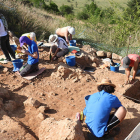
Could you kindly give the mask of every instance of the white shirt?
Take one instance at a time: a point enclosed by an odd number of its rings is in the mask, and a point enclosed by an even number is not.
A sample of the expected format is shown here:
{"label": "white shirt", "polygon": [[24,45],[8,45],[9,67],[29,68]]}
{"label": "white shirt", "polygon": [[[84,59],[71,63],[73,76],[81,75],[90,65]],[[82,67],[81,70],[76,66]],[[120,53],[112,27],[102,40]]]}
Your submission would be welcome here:
{"label": "white shirt", "polygon": [[1,18],[0,20],[0,37],[6,36],[7,34],[7,32],[6,32],[3,24]]}

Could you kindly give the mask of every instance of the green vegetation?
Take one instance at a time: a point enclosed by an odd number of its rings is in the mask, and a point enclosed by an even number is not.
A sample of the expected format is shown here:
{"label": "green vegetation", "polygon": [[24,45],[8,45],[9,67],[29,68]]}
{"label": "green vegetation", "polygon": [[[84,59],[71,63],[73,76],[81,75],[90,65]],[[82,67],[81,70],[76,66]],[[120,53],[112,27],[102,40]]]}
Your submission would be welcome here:
{"label": "green vegetation", "polygon": [[[49,35],[56,32],[55,31],[58,27],[71,26],[75,27],[76,31],[76,35],[74,36],[78,43],[89,44],[94,47],[101,50],[111,51],[124,56],[126,55],[126,49],[129,45],[129,53],[140,53],[138,48],[140,43],[140,31],[139,33],[140,25],[139,23],[140,19],[140,9],[139,11],[140,0],[133,0],[128,3],[127,6],[123,6],[117,3],[108,1],[111,7],[103,8],[98,6],[98,2],[104,1],[95,0],[95,4],[93,1],[87,0],[86,5],[77,14],[73,15],[73,9],[74,7],[66,5],[57,6],[57,2],[56,4],[54,0],[48,3],[41,0],[44,3],[39,5],[35,4],[35,8],[31,3],[34,5],[33,0],[32,0],[30,5],[21,4],[19,1],[15,3],[15,2],[10,3],[5,1],[3,6],[0,2],[0,12],[4,13],[5,16],[8,21],[9,29],[14,32],[16,36],[20,37],[20,35],[27,32],[34,31],[37,36],[37,40],[41,40],[44,39],[48,40]],[[58,15],[59,14],[64,14],[65,18]],[[70,0],[71,3],[76,1],[74,0]],[[124,2],[123,0],[119,2]],[[81,0],[81,4],[83,1]],[[54,13],[56,14],[49,14]]]}
{"label": "green vegetation", "polygon": [[[76,15],[78,11],[79,12],[82,11],[84,7],[88,4],[88,5],[92,3],[90,2],[92,2],[96,3],[99,8],[101,8],[105,9],[111,6],[110,1],[113,1],[111,0],[45,0],[45,3],[48,4],[49,4],[50,1],[52,1],[58,5],[58,9],[59,8],[64,4],[65,5],[71,6],[74,8],[74,12]],[[113,0],[116,2],[122,6],[122,7],[126,7],[127,3],[129,0]]]}

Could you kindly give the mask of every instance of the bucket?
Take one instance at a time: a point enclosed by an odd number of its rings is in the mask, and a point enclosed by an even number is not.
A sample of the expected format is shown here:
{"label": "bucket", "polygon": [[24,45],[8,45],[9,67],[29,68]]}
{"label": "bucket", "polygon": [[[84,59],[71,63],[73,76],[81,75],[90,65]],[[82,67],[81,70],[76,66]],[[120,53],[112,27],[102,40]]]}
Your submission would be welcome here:
{"label": "bucket", "polygon": [[15,52],[16,48],[17,50],[17,45],[10,45],[13,51]]}
{"label": "bucket", "polygon": [[67,64],[70,66],[75,66],[75,62],[76,64],[75,60],[75,56],[67,56],[66,59]]}
{"label": "bucket", "polygon": [[13,71],[16,72],[17,71],[22,67],[23,63],[23,59],[17,59],[12,61],[14,67]]}
{"label": "bucket", "polygon": [[119,72],[119,68],[120,64],[119,63],[115,63],[114,62],[115,66],[111,66],[110,64],[110,70],[115,72]]}
{"label": "bucket", "polygon": [[70,46],[76,46],[76,40],[72,40],[70,41],[69,42]]}

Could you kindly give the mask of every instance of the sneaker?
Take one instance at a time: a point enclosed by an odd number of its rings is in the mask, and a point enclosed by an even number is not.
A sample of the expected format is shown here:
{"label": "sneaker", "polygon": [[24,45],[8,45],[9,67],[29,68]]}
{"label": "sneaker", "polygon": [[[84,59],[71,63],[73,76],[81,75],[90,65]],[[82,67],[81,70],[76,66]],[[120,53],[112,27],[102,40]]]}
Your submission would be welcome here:
{"label": "sneaker", "polygon": [[99,138],[95,136],[90,132],[87,133],[88,140],[106,140],[102,137],[99,137]]}
{"label": "sneaker", "polygon": [[8,60],[7,60],[2,61],[5,63],[12,62]]}
{"label": "sneaker", "polygon": [[105,139],[113,138],[114,137],[120,133],[120,128],[118,127],[116,127],[111,130],[109,131],[111,132],[106,133],[104,136]]}

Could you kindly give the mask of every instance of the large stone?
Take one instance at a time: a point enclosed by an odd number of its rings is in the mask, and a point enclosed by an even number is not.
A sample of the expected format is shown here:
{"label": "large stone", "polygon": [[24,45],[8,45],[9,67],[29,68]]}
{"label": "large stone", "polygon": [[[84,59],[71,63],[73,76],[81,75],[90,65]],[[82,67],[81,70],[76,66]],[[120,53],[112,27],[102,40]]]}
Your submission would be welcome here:
{"label": "large stone", "polygon": [[110,52],[105,53],[107,54],[107,58],[112,58],[112,53]]}
{"label": "large stone", "polygon": [[25,101],[24,102],[24,106],[31,106],[37,108],[40,106],[40,102],[39,101],[34,99],[35,98],[29,98]]}
{"label": "large stone", "polygon": [[52,118],[49,118],[45,119],[45,120],[41,122],[41,124],[39,128],[39,140],[85,140],[82,130],[82,127],[80,121],[67,119],[58,121],[54,121],[56,120]]}
{"label": "large stone", "polygon": [[84,45],[82,49],[83,50],[88,53],[94,53],[92,52],[96,53],[97,51],[97,50],[89,45]]}
{"label": "large stone", "polygon": [[122,58],[122,56],[120,56],[114,53],[112,53],[112,59],[119,60],[123,59]]}
{"label": "large stone", "polygon": [[106,57],[106,53],[103,51],[97,51],[96,53],[98,57]]}

